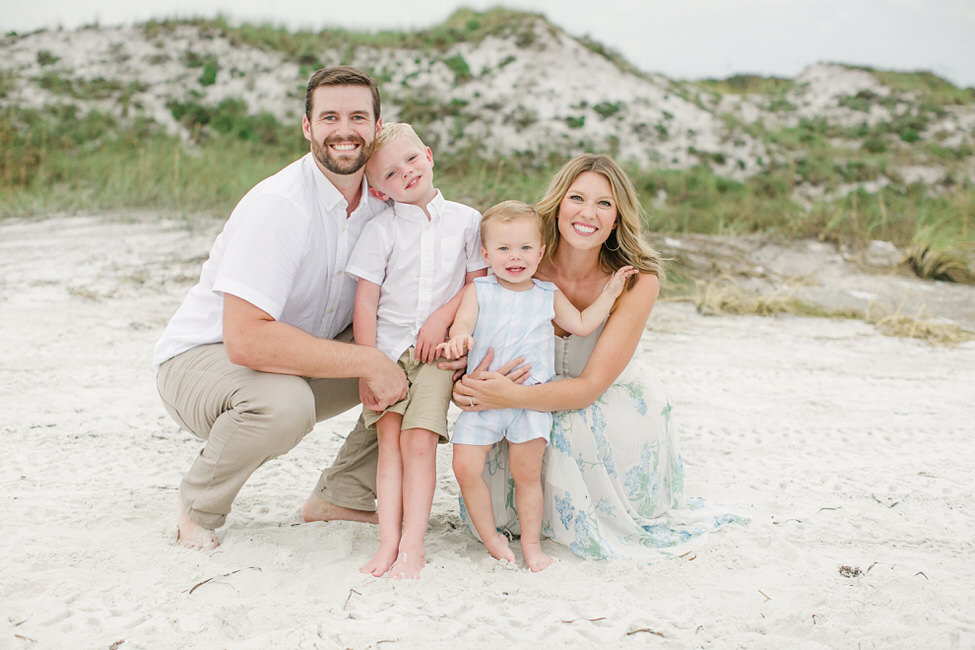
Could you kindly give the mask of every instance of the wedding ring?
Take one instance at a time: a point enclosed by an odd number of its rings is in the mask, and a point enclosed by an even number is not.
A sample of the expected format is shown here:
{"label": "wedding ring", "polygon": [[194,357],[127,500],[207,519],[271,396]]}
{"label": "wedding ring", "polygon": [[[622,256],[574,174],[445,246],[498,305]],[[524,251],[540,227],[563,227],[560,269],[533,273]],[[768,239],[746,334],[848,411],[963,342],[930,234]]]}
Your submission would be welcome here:
{"label": "wedding ring", "polygon": [[473,407],[475,406],[473,398],[474,397],[470,397],[470,406]]}

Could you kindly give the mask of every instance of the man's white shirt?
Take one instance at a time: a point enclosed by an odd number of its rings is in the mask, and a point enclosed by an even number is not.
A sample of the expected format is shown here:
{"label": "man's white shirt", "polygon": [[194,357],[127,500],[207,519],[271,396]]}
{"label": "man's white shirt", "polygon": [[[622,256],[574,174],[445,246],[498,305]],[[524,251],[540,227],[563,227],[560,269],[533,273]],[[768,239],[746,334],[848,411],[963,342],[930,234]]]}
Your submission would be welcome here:
{"label": "man's white shirt", "polygon": [[273,318],[318,337],[333,338],[351,324],[357,280],[344,273],[349,255],[369,221],[387,206],[370,195],[364,178],[360,203],[351,215],[347,217],[347,201],[318,168],[310,153],[257,185],[240,200],[216,240],[202,269],[200,281],[192,288],[170,321],[155,349],[153,362],[155,367],[172,357],[199,345],[223,342],[223,297],[225,293],[241,298],[269,314]]}

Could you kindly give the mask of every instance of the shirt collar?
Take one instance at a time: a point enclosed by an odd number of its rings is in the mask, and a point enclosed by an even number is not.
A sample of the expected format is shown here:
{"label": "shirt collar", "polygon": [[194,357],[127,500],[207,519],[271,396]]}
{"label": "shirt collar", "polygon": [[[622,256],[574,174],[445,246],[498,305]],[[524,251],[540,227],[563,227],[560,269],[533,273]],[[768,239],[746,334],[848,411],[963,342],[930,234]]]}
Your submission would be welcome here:
{"label": "shirt collar", "polygon": [[[345,197],[321,171],[318,167],[311,153],[306,155],[313,170],[317,192],[321,203],[329,214],[340,206],[344,211],[348,206]],[[361,189],[361,197],[358,205],[352,213],[351,218],[355,218],[364,213],[370,217],[381,211],[387,204],[369,194],[367,180],[363,174]]]}
{"label": "shirt collar", "polygon": [[[416,206],[410,204],[406,204],[394,201],[393,204],[395,214],[413,219],[426,221],[426,215],[422,209]],[[440,191],[437,190],[435,196],[427,206],[427,212],[429,213],[431,222],[438,221],[442,218],[445,208],[446,201]]]}

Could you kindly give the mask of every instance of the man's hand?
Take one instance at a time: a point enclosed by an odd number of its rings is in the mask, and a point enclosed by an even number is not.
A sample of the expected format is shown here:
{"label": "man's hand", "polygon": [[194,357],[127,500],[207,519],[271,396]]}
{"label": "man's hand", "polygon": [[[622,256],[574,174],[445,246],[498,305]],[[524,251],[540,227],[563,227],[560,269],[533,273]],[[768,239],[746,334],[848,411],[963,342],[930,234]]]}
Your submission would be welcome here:
{"label": "man's hand", "polygon": [[359,395],[364,406],[372,411],[381,412],[391,405],[405,398],[407,394],[407,385],[405,373],[397,365],[376,349],[378,357],[374,367],[368,370],[359,380]]}

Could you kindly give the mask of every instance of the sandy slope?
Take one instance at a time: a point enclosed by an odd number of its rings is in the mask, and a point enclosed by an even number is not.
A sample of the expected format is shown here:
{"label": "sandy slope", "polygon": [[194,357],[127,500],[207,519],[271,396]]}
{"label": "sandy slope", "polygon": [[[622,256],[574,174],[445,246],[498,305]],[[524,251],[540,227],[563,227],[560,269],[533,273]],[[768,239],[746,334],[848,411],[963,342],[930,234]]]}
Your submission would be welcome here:
{"label": "sandy slope", "polygon": [[628,561],[586,562],[549,543],[557,564],[540,575],[501,567],[460,529],[446,447],[442,451],[439,489],[428,536],[429,566],[416,584],[362,577],[356,570],[373,552],[378,530],[358,523],[301,524],[297,512],[323,464],[330,462],[354,414],[320,425],[293,453],[262,468],[244,488],[222,534],[225,543],[211,554],[186,551],[173,544],[175,486],[200,444],[166,418],[155,393],[149,362],[152,344],[194,277],[220,222],[205,219],[194,229],[185,223],[76,217],[0,222],[0,341],[3,534],[0,538],[0,648],[439,648],[535,645],[547,647],[866,648],[975,648],[975,546],[973,405],[975,343],[949,349],[880,335],[863,322],[791,318],[701,317],[685,304],[659,304],[641,348],[669,387],[681,425],[689,493],[728,503],[753,521],[714,533],[694,556],[647,566]]}

